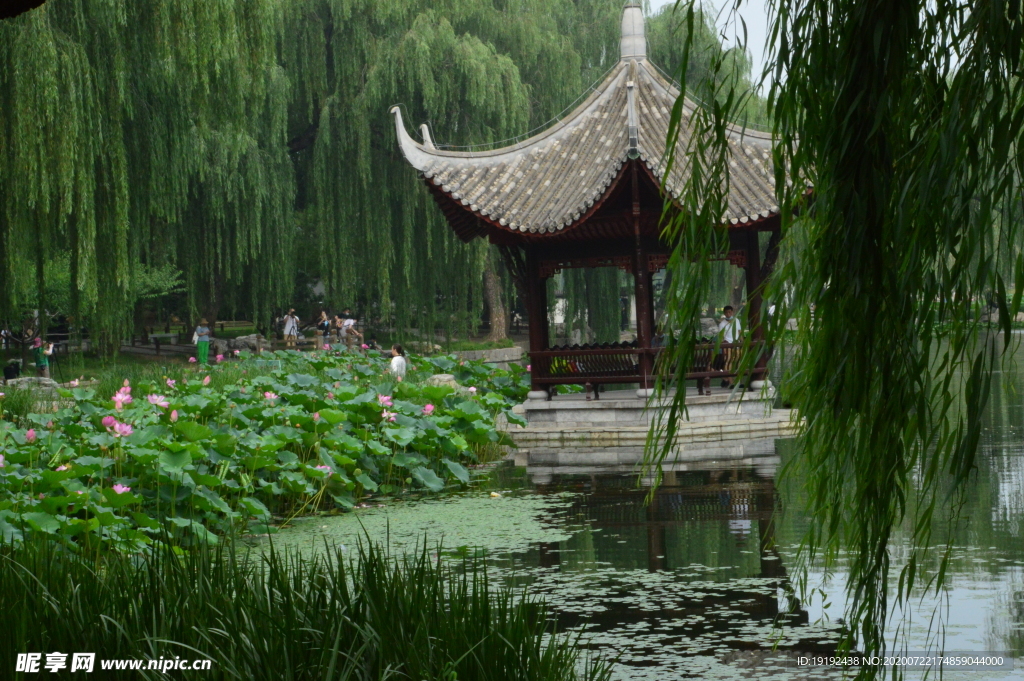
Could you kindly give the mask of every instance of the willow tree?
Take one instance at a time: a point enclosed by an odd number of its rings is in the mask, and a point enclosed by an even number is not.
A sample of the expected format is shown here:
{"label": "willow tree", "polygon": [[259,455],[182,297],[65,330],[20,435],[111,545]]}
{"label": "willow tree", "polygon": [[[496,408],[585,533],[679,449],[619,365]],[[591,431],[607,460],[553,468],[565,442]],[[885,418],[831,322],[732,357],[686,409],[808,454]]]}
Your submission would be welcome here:
{"label": "willow tree", "polygon": [[52,0],[40,8],[0,25],[0,315],[15,314],[34,288],[37,307],[45,310],[45,265],[63,251],[69,255],[73,312],[86,320],[99,344],[114,348],[128,330],[137,292],[138,269],[173,264],[184,272],[193,311],[215,314],[222,299],[243,293],[257,316],[289,291],[293,178],[286,147],[288,82],[276,58],[282,15],[277,0],[206,2],[192,0],[144,4],[125,1]]}
{"label": "willow tree", "polygon": [[[812,528],[805,542],[806,557],[823,559],[830,570],[844,551],[848,581],[848,647],[855,644],[868,654],[885,650],[892,554],[889,544],[894,527],[906,517],[913,526],[911,546],[899,555],[896,600],[902,603],[922,580],[922,567],[931,543],[934,512],[954,526],[975,459],[991,377],[1010,341],[1010,322],[1024,295],[1024,262],[1000,263],[1001,244],[1018,242],[1018,229],[1005,207],[1019,202],[1024,126],[1024,82],[1021,71],[1024,18],[1020,4],[944,0],[772,0],[770,111],[777,140],[775,168],[784,233],[779,267],[767,292],[780,306],[766,330],[768,342],[782,343],[782,322],[791,316],[799,320],[795,346],[799,367],[782,387],[804,420],[796,463],[809,491]],[[688,328],[699,308],[702,264],[690,261],[716,247],[716,226],[724,212],[729,159],[725,125],[744,106],[742,94],[719,78],[714,105],[701,109],[691,122],[700,131],[687,151],[693,168],[683,200],[686,210],[666,231],[678,243],[673,265],[680,271],[672,311],[675,328]],[[990,293],[1000,312],[1003,335],[980,333],[978,302]],[[665,365],[667,376],[687,363],[690,350],[684,342]],[[939,570],[929,585],[940,588],[950,552],[947,544]],[[692,7],[684,12],[691,27],[697,19]],[[876,668],[860,667],[861,677],[874,676]],[[711,69],[728,67],[720,58]],[[687,53],[679,71],[685,78]],[[679,106],[672,117],[678,131]]]}
{"label": "willow tree", "polygon": [[547,123],[577,99],[613,63],[620,6],[607,0],[401,0],[243,0],[134,3],[123,0],[54,0],[0,27],[0,318],[28,307],[47,308],[46,263],[69,262],[72,311],[89,325],[93,337],[112,349],[127,334],[144,273],[179,269],[186,288],[188,315],[214,317],[226,308],[264,323],[302,287],[295,276],[323,283],[332,305],[350,304],[397,326],[472,328],[480,317],[487,255],[483,244],[466,248],[449,234],[424,187],[399,160],[386,109],[399,102],[413,119],[429,120],[440,145],[498,144]]}
{"label": "willow tree", "polygon": [[391,124],[384,112],[397,102],[410,120],[428,120],[438,146],[474,148],[504,142],[548,121],[584,92],[583,77],[612,63],[606,46],[615,44],[617,3],[525,0],[484,0],[454,1],[302,0],[289,6],[283,59],[295,89],[289,114],[300,187],[303,235],[317,245],[308,268],[320,274],[330,301],[358,301],[370,314],[392,321],[400,330],[412,325],[430,330],[439,324],[451,330],[474,328],[481,312],[486,270],[489,300],[501,301],[496,270],[482,243],[466,247],[453,237],[425,188],[401,160]]}

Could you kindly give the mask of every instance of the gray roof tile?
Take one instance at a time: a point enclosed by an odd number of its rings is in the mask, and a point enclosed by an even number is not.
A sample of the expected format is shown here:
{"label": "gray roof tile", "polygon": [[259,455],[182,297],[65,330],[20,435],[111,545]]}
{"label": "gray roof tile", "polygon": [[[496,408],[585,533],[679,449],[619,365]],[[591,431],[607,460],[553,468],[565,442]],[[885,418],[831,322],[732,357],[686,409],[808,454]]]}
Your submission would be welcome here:
{"label": "gray roof tile", "polygon": [[[679,196],[691,169],[685,153],[692,133],[691,120],[695,105],[685,99],[683,124],[677,144],[677,158],[669,178],[664,179],[665,149],[671,110],[679,93],[643,57],[621,61],[589,98],[565,118],[538,135],[510,147],[478,152],[447,151],[414,141],[406,131],[398,107],[393,108],[400,147],[408,162],[441,190],[477,214],[515,231],[546,234],[566,229],[601,198],[629,155],[627,80],[635,81],[639,157],[674,198]],[[748,222],[777,213],[770,135],[732,127],[729,132],[731,154],[728,208],[722,222],[733,224]]]}

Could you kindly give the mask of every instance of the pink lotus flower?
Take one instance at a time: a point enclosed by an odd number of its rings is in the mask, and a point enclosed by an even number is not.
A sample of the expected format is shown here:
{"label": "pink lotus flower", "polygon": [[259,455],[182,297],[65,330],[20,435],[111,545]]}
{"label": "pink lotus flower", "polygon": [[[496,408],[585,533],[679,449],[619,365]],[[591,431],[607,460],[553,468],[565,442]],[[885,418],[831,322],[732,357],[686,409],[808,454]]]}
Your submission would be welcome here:
{"label": "pink lotus flower", "polygon": [[204,386],[209,385],[210,381],[211,381],[211,377],[210,375],[206,375],[203,380],[202,383]]}
{"label": "pink lotus flower", "polygon": [[115,424],[113,429],[115,437],[126,437],[130,436],[133,432],[133,427],[129,424],[120,422]]}
{"label": "pink lotus flower", "polygon": [[386,420],[393,423],[396,419],[396,413],[390,412],[385,409],[382,413],[382,419]]}
{"label": "pink lotus flower", "polygon": [[175,388],[176,382],[176,380],[168,378],[167,380],[166,378],[166,385],[170,388]]}
{"label": "pink lotus flower", "polygon": [[38,495],[38,499],[43,500],[45,497],[44,493],[39,493]]}
{"label": "pink lotus flower", "polygon": [[331,349],[331,345],[326,343],[323,345],[323,349],[325,350],[329,350]]}
{"label": "pink lotus flower", "polygon": [[177,410],[172,410],[171,414],[170,415],[170,421],[175,423],[178,419],[178,414]]}
{"label": "pink lotus flower", "polygon": [[318,422],[320,420],[320,416],[319,412],[315,412],[312,416],[314,422]]}
{"label": "pink lotus flower", "polygon": [[53,430],[54,426],[52,419],[51,421],[48,421],[46,426],[48,430]]}
{"label": "pink lotus flower", "polygon": [[424,406],[422,410],[423,414],[428,416],[432,414],[433,413],[435,408],[433,404],[428,404]]}
{"label": "pink lotus flower", "polygon": [[82,490],[77,490],[74,492],[78,495],[83,495],[85,492]]}
{"label": "pink lotus flower", "polygon": [[468,390],[471,394],[475,394],[477,392],[477,388],[475,387],[472,387],[468,388]]}
{"label": "pink lotus flower", "polygon": [[240,354],[240,350],[236,349],[232,351],[235,356],[239,356]]}
{"label": "pink lotus flower", "polygon": [[70,381],[69,385],[74,388],[79,386],[79,381],[78,379],[74,379]]}
{"label": "pink lotus flower", "polygon": [[55,470],[59,472],[69,470],[70,467],[67,465],[61,465],[56,468],[57,469]]}
{"label": "pink lotus flower", "polygon": [[0,398],[3,398],[5,395],[5,393],[1,392],[0,393]]}
{"label": "pink lotus flower", "polygon": [[130,382],[128,378],[124,379],[123,384],[122,384],[124,388],[128,388],[127,392],[130,392]]}
{"label": "pink lotus flower", "polygon": [[32,443],[36,441],[37,437],[35,429],[29,429],[25,434],[26,442]]}
{"label": "pink lotus flower", "polygon": [[264,393],[264,397],[268,400],[275,400],[279,398],[279,396],[271,391],[268,391]]}
{"label": "pink lotus flower", "polygon": [[528,364],[526,368],[527,373],[532,371],[532,365],[530,364]]}
{"label": "pink lotus flower", "polygon": [[0,454],[0,468],[4,468],[6,466],[5,462],[5,458],[4,455]]}
{"label": "pink lotus flower", "polygon": [[188,361],[191,363],[196,363],[197,361],[196,357],[192,356],[194,357],[189,357]]}
{"label": "pink lotus flower", "polygon": [[104,416],[101,422],[104,427],[108,428],[112,428],[117,422],[114,416]]}
{"label": "pink lotus flower", "polygon": [[378,394],[378,402],[382,405],[380,406],[389,407],[393,406],[392,399],[390,395],[386,395]]}
{"label": "pink lotus flower", "polygon": [[223,361],[224,361],[224,355],[222,354],[217,354],[215,358],[215,361],[219,363]]}
{"label": "pink lotus flower", "polygon": [[362,344],[360,348],[366,350],[370,348],[369,347],[367,344]]}
{"label": "pink lotus flower", "polygon": [[169,402],[165,396],[161,395],[153,394],[147,395],[147,400],[152,404],[159,407],[164,408],[169,407]]}
{"label": "pink lotus flower", "polygon": [[328,392],[326,395],[327,399],[333,400],[334,399],[334,395],[332,392]]}
{"label": "pink lotus flower", "polygon": [[131,388],[126,386],[118,390],[112,398],[115,404],[116,409],[120,411],[123,409],[123,405],[134,401],[131,395],[130,396]]}
{"label": "pink lotus flower", "polygon": [[315,467],[318,470],[324,471],[326,473],[327,477],[330,477],[333,472],[331,468],[329,466],[325,465],[319,465]]}
{"label": "pink lotus flower", "polygon": [[131,488],[127,486],[119,485],[121,484],[115,484],[112,488],[114,492],[118,494],[122,494],[130,492]]}

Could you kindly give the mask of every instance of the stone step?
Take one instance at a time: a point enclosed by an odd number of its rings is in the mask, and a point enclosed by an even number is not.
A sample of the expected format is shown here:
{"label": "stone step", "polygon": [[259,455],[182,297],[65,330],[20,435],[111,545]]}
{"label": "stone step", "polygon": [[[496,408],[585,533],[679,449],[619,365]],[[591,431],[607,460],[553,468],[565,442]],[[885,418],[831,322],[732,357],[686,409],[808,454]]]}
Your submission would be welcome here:
{"label": "stone step", "polygon": [[[645,446],[649,431],[649,426],[601,426],[594,424],[569,425],[560,423],[556,426],[539,426],[532,424],[525,428],[511,428],[508,432],[517,446],[532,449],[586,449]],[[705,443],[773,437],[778,438],[795,436],[797,424],[792,421],[789,410],[776,410],[770,417],[725,419],[680,424],[675,437],[676,444]]]}

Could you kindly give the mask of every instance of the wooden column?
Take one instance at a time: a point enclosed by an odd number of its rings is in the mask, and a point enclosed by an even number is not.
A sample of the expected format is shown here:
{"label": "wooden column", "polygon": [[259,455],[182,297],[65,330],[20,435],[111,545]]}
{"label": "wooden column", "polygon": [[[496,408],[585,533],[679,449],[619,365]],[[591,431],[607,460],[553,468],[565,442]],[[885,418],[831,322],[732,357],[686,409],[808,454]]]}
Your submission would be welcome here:
{"label": "wooden column", "polygon": [[[526,303],[529,328],[530,351],[534,352],[548,349],[549,343],[549,336],[547,307],[547,292],[546,279],[541,277],[540,272],[538,255],[534,247],[527,247],[526,252],[526,278],[527,298]],[[535,391],[547,389],[536,382],[536,378],[547,373],[547,360],[543,362],[537,362],[533,368],[531,379],[531,389]]]}
{"label": "wooden column", "polygon": [[[637,324],[637,346],[644,350],[650,350],[653,337],[653,307],[652,280],[647,261],[647,254],[641,237],[640,214],[639,181],[637,174],[636,161],[632,161],[632,188],[635,249],[633,271],[634,276]],[[640,375],[639,387],[644,390],[653,387],[653,356],[648,352],[641,352],[639,360]]]}
{"label": "wooden column", "polygon": [[[635,293],[637,324],[637,344],[639,348],[650,349],[652,345],[653,333],[653,311],[652,278],[647,265],[646,252],[638,242],[634,268]],[[653,356],[648,352],[640,354],[640,388],[644,389],[653,387]]]}
{"label": "wooden column", "polygon": [[[751,341],[755,343],[764,341],[764,331],[761,323],[762,289],[759,236],[757,231],[751,230],[743,233],[743,241],[746,254],[745,279],[747,292],[747,300],[746,309],[747,313],[746,328],[750,329]],[[763,380],[767,356],[763,351],[755,365],[755,369],[752,380]]]}

